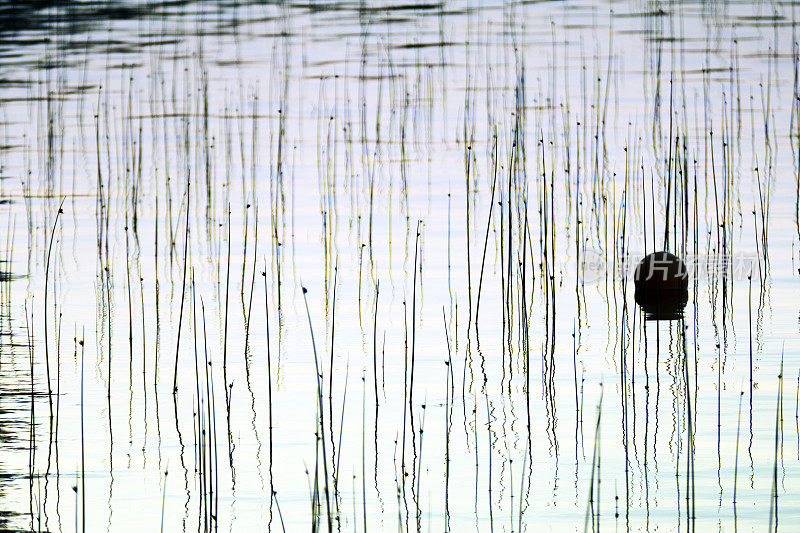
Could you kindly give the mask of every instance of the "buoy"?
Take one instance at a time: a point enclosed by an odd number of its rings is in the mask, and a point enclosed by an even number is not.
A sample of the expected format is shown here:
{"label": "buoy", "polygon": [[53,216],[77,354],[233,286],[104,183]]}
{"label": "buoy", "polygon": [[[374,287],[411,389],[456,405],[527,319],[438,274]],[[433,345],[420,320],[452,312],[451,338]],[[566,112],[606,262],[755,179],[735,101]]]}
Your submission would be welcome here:
{"label": "buoy", "polygon": [[637,266],[634,273],[635,295],[635,301],[644,310],[646,319],[651,320],[674,320],[682,317],[684,309],[688,301],[688,286],[689,276],[684,262],[677,256],[665,251],[658,251],[644,257]]}

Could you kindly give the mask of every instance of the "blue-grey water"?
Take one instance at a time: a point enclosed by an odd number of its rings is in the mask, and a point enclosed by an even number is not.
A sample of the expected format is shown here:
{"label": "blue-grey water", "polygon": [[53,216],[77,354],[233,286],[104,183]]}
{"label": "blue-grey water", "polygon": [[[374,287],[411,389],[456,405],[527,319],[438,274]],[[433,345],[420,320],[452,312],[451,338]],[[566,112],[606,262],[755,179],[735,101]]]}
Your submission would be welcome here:
{"label": "blue-grey water", "polygon": [[[650,531],[793,531],[800,516],[800,364],[799,246],[800,106],[796,5],[792,2],[566,2],[12,2],[0,7],[0,529],[4,531]],[[650,321],[634,301],[633,269],[642,255],[662,248],[678,254],[690,268],[688,303],[679,320]]]}

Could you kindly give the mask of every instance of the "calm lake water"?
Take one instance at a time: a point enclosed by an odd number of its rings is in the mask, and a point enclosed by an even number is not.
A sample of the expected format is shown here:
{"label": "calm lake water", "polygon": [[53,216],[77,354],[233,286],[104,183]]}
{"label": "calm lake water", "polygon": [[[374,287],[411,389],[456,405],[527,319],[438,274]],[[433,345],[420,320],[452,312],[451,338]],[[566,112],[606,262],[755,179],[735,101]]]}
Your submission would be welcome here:
{"label": "calm lake water", "polygon": [[[800,98],[795,2],[567,2],[108,2],[16,2],[0,9],[0,531],[380,531],[795,530],[800,516],[800,362],[799,246]],[[633,269],[643,255],[664,248],[684,258],[690,273],[688,305],[675,320],[650,321],[634,301]]]}

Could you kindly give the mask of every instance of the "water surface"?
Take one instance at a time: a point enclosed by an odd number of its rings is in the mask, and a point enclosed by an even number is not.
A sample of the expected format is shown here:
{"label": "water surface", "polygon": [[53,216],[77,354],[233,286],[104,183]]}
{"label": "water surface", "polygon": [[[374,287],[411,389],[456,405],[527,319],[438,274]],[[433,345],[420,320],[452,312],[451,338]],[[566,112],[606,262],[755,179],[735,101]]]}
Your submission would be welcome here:
{"label": "water surface", "polygon": [[[0,321],[0,528],[11,531],[156,531],[345,530],[463,531],[582,530],[790,530],[799,517],[798,346],[798,102],[795,4],[569,1],[560,3],[195,2],[17,3],[0,8],[0,191],[3,231]],[[634,301],[633,268],[640,257],[664,248],[690,264],[689,303],[678,321],[648,321]]]}

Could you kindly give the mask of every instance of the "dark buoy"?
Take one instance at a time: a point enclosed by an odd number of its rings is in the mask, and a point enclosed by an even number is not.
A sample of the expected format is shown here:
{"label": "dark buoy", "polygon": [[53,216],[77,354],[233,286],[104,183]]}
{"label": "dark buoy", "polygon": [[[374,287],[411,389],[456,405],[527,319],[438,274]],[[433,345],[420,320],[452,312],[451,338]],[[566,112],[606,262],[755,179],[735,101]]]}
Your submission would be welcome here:
{"label": "dark buoy", "polygon": [[673,320],[682,318],[684,309],[688,301],[688,286],[689,276],[685,265],[680,258],[668,252],[662,251],[646,255],[637,266],[634,274],[635,294],[635,301],[644,310],[646,320]]}

